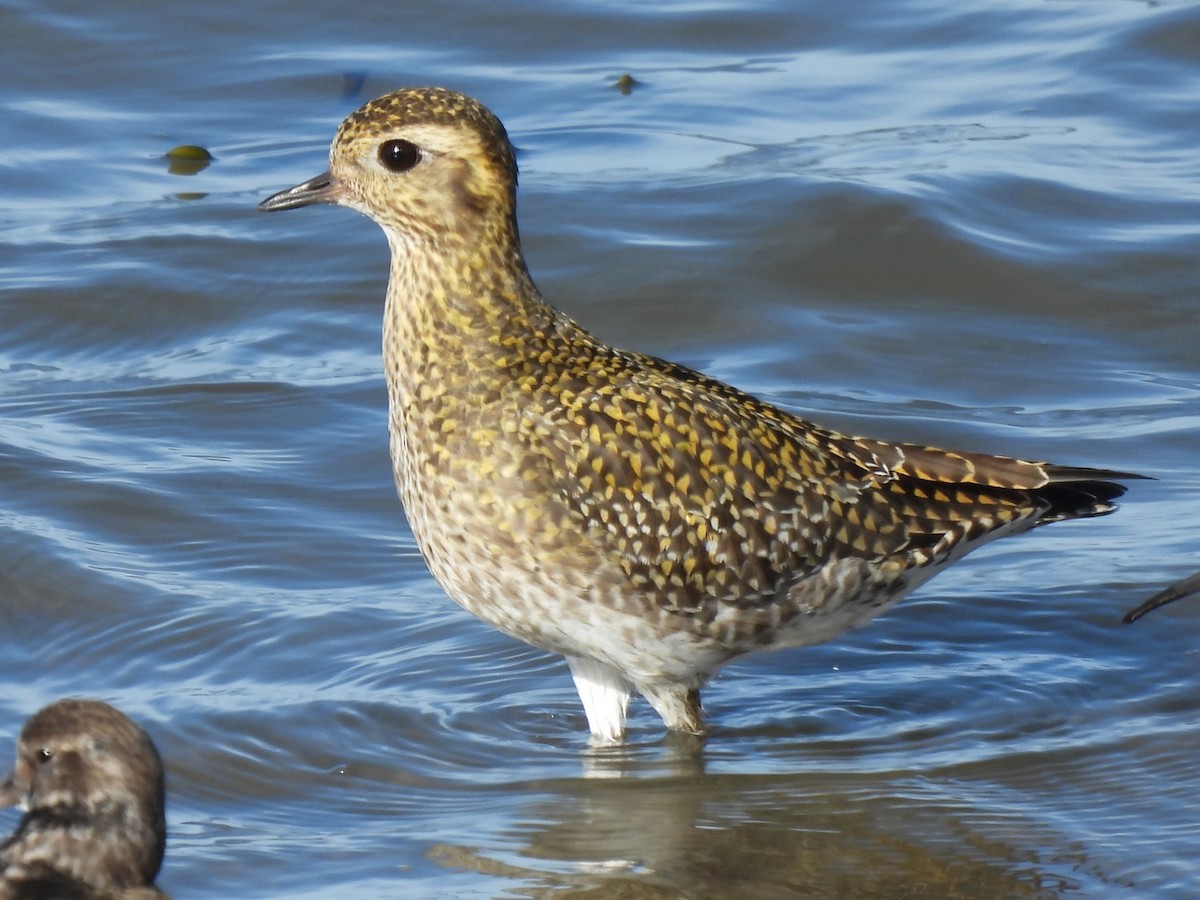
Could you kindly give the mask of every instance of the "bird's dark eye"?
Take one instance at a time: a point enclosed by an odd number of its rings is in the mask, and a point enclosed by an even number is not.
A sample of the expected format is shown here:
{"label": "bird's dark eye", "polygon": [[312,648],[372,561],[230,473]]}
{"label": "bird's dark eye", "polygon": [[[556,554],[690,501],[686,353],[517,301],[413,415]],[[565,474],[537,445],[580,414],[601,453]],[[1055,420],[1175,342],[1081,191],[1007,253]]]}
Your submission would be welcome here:
{"label": "bird's dark eye", "polygon": [[379,148],[379,158],[384,167],[393,172],[400,173],[410,170],[420,162],[422,154],[420,148],[415,144],[409,141],[396,139],[384,142]]}
{"label": "bird's dark eye", "polygon": [[52,751],[48,748],[42,747],[36,753],[36,758],[39,764],[49,761],[53,755]]}

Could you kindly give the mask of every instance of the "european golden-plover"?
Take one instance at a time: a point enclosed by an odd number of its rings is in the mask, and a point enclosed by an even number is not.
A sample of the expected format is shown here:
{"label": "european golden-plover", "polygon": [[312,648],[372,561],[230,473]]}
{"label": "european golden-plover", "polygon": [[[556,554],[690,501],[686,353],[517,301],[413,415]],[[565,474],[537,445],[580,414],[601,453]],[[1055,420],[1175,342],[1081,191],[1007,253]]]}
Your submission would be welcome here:
{"label": "european golden-plover", "polygon": [[382,226],[392,253],[383,327],[383,352],[390,403],[390,443],[395,479],[418,545],[437,582],[462,607],[515,638],[566,656],[596,743],[622,740],[631,692],[643,694],[670,729],[701,733],[700,688],[720,665],[748,651],[821,643],[880,614],[937,572],[985,542],[1048,522],[1110,513],[1128,475],[846,436],[820,427],[689,368],[604,344],[542,299],[524,264],[516,217],[517,169],[511,144],[499,119],[476,100],[442,88],[403,89],[369,102],[342,122],[331,147],[329,172],[262,201],[264,211],[333,202],[360,211]]}

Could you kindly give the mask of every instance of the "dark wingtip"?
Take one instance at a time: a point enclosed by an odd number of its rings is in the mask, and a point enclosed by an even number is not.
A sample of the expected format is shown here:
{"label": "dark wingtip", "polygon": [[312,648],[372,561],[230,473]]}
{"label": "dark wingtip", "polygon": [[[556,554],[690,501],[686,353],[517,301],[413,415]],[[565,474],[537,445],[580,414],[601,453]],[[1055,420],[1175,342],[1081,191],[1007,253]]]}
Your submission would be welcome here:
{"label": "dark wingtip", "polygon": [[1144,480],[1156,480],[1153,476],[1116,470],[1080,467],[1047,465],[1045,471],[1048,481],[1052,483],[1094,482],[1116,482]]}

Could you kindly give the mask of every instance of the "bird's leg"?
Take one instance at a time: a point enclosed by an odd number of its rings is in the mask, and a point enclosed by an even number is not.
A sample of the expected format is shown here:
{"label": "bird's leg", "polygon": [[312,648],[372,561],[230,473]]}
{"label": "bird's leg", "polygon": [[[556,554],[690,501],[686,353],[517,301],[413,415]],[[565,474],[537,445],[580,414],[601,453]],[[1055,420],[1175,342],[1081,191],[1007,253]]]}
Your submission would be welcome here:
{"label": "bird's leg", "polygon": [[670,730],[697,735],[705,734],[705,729],[700,701],[700,691],[698,687],[687,688],[676,685],[663,685],[647,687],[639,686],[639,690],[658,713]]}
{"label": "bird's leg", "polygon": [[612,667],[595,660],[578,657],[566,656],[575,685],[584,707],[594,744],[612,744],[621,742],[624,738],[627,709],[632,690],[630,684]]}

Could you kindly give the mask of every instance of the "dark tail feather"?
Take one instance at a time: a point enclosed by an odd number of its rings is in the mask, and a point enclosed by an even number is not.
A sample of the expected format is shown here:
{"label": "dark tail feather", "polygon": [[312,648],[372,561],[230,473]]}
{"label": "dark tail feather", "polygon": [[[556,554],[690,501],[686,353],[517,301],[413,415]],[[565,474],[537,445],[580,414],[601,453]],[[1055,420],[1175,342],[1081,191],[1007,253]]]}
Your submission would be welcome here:
{"label": "dark tail feather", "polygon": [[1048,512],[1038,521],[1044,523],[1069,519],[1107,515],[1116,509],[1114,501],[1125,493],[1128,488],[1119,481],[1146,479],[1150,476],[1111,470],[1046,465],[1045,470],[1047,484],[1036,492],[1039,497],[1049,504]]}

